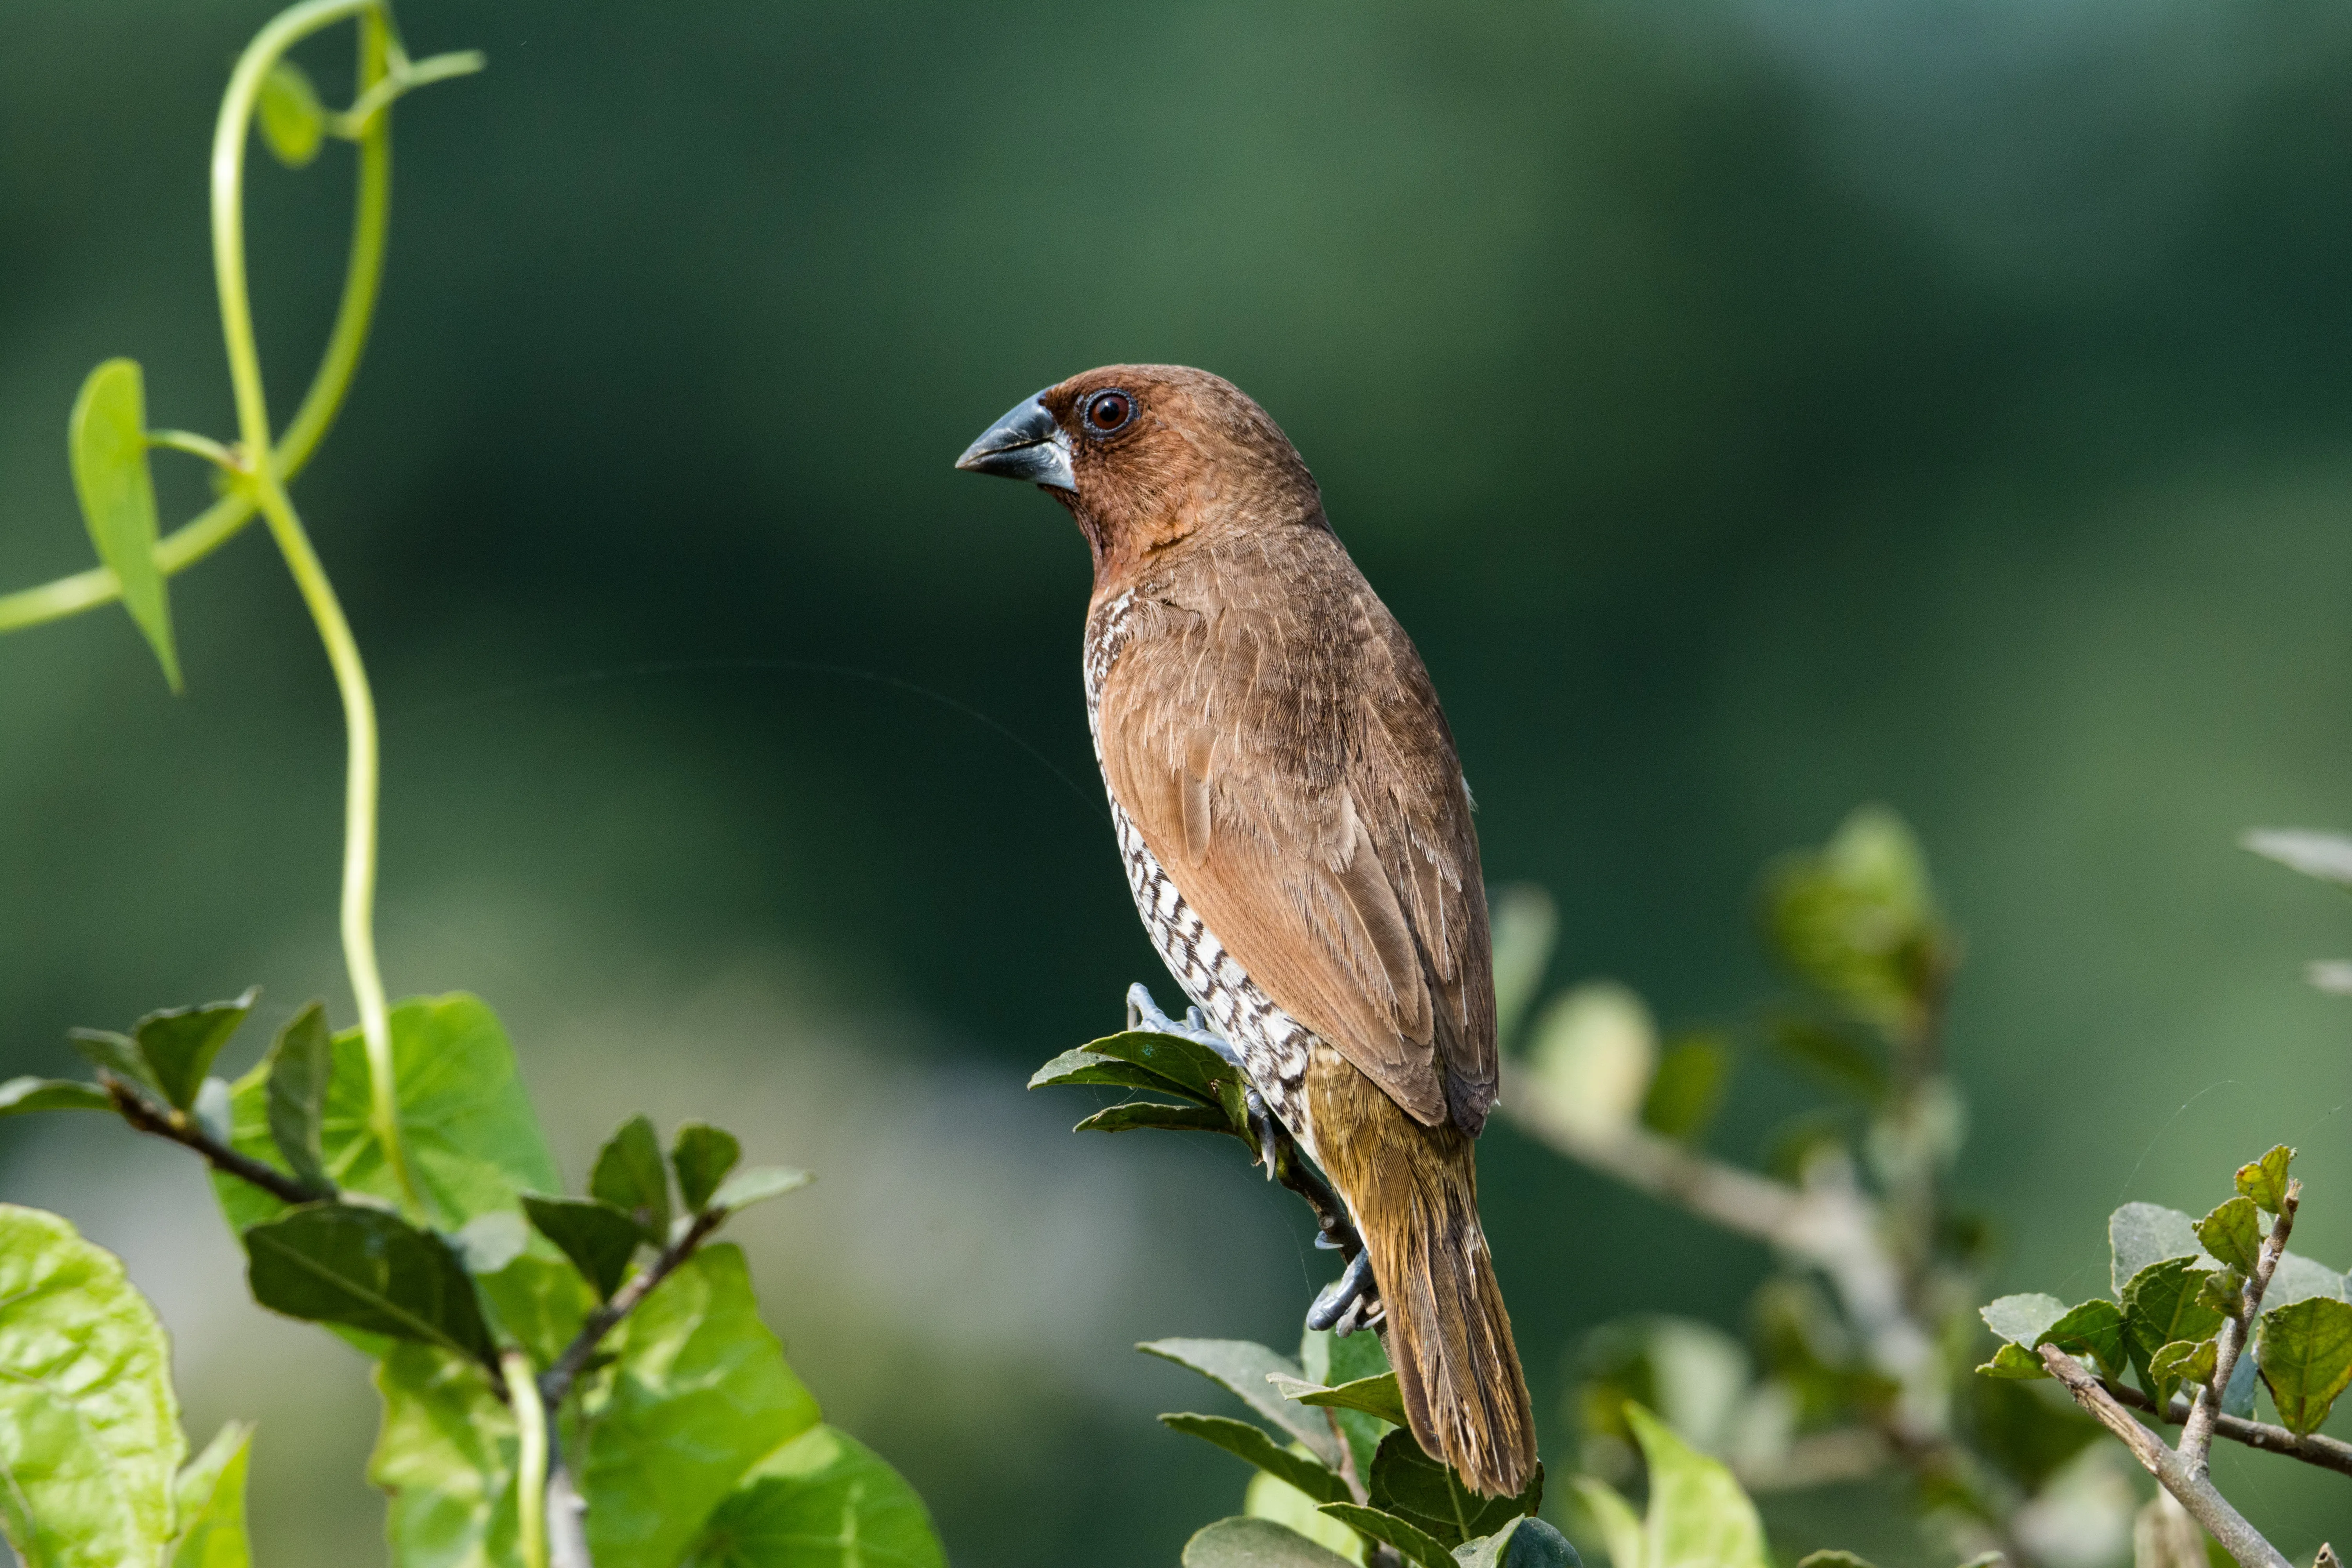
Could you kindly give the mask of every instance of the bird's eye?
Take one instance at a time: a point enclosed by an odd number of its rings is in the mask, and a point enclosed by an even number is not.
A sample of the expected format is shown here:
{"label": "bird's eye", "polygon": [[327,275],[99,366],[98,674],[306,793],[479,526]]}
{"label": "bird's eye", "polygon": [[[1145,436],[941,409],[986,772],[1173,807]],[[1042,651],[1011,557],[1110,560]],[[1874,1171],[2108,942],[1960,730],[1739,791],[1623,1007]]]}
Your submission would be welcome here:
{"label": "bird's eye", "polygon": [[1133,398],[1122,392],[1106,391],[1094,395],[1084,407],[1087,424],[1097,433],[1107,434],[1124,426],[1134,415]]}

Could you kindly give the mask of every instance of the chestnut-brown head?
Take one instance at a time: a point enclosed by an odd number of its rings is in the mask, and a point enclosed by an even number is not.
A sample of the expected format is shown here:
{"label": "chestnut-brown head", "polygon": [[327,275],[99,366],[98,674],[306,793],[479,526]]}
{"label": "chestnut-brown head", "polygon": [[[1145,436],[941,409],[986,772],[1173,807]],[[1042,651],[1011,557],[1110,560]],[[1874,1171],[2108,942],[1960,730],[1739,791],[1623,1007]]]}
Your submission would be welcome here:
{"label": "chestnut-brown head", "polygon": [[1268,527],[1324,524],[1318,488],[1289,440],[1258,405],[1229,382],[1204,371],[1171,365],[1114,365],[1084,372],[1024,400],[974,441],[955,465],[961,469],[1030,480],[1067,506],[1092,547],[1098,583],[1108,582],[1183,542]]}

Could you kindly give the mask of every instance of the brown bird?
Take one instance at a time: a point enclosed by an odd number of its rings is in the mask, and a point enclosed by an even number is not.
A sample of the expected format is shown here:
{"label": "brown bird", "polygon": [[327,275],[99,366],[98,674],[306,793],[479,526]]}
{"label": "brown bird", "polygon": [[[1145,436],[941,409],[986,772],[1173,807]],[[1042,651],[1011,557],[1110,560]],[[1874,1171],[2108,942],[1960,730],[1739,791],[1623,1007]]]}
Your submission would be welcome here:
{"label": "brown bird", "polygon": [[[1071,511],[1093,552],[1094,580],[1083,661],[1089,720],[1134,900],[1153,943],[1184,991],[1237,1057],[1265,1104],[1322,1168],[1356,1222],[1377,1292],[1411,1429],[1421,1446],[1488,1495],[1522,1491],[1537,1460],[1530,1403],[1476,1209],[1474,1142],[1496,1098],[1497,1068],[1490,935],[1470,797],[1446,721],[1415,648],[1331,531],[1313,478],[1288,439],[1259,405],[1223,378],[1187,367],[1124,364],[1088,371],[1025,399],[971,446],[958,468],[1034,481]],[[1349,1304],[1326,1291],[1321,1318]]]}

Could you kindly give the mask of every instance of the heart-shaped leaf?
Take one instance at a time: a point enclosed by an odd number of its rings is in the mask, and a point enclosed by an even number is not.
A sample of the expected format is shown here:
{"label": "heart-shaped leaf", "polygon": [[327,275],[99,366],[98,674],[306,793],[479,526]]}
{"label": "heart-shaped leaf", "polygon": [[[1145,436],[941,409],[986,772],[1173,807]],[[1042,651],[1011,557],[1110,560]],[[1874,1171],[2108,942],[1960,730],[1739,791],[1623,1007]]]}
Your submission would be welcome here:
{"label": "heart-shaped leaf", "polygon": [[740,1158],[740,1142],[725,1131],[698,1122],[682,1123],[674,1138],[671,1157],[685,1209],[691,1214],[700,1212]]}
{"label": "heart-shaped leaf", "polygon": [[608,1300],[620,1283],[642,1237],[637,1226],[622,1211],[597,1200],[575,1200],[525,1194],[521,1201],[531,1224],[561,1249],[602,1300]]}
{"label": "heart-shaped leaf", "polygon": [[651,1246],[666,1246],[671,1218],[667,1170],[651,1120],[641,1114],[623,1124],[600,1152],[591,1176],[591,1195],[627,1215]]}
{"label": "heart-shaped leaf", "polygon": [[133,1026],[132,1035],[156,1084],[172,1108],[184,1110],[191,1107],[214,1058],[250,1012],[260,992],[254,986],[235,1000],[160,1011],[147,1015]]}

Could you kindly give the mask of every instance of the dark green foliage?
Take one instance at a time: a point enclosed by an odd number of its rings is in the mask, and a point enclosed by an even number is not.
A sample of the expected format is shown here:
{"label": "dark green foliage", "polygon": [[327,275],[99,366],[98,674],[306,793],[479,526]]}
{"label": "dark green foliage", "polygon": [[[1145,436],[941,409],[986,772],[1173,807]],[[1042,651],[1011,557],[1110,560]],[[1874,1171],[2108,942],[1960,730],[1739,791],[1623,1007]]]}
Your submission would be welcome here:
{"label": "dark green foliage", "polygon": [[274,1145],[296,1177],[325,1193],[334,1190],[325,1169],[322,1137],[326,1105],[333,1071],[333,1045],[322,1003],[314,1001],[291,1018],[278,1035],[265,1065],[268,1125]]}
{"label": "dark green foliage", "polygon": [[1181,1568],[1348,1568],[1348,1561],[1272,1521],[1255,1518],[1230,1518],[1214,1522],[1192,1535],[1181,1553]]}
{"label": "dark green foliage", "polygon": [[688,1213],[700,1213],[740,1158],[740,1144],[730,1133],[700,1122],[686,1122],[679,1127],[674,1138],[671,1157],[684,1206]]}
{"label": "dark green foliage", "polygon": [[1343,1479],[1319,1461],[1295,1454],[1271,1439],[1258,1426],[1234,1418],[1194,1414],[1163,1414],[1159,1419],[1172,1430],[1200,1437],[1291,1485],[1318,1502],[1344,1501],[1350,1496]]}
{"label": "dark green foliage", "polygon": [[326,1202],[296,1209],[245,1232],[248,1281],[257,1302],[289,1316],[436,1345],[479,1360],[488,1360],[492,1346],[469,1279],[455,1252],[441,1238],[380,1210]]}
{"label": "dark green foliage", "polygon": [[1423,1453],[1408,1431],[1391,1433],[1378,1447],[1369,1481],[1370,1505],[1407,1521],[1450,1548],[1496,1531],[1515,1516],[1535,1513],[1541,1503],[1543,1479],[1540,1464],[1527,1490],[1516,1498],[1488,1499],[1468,1489],[1448,1468]]}
{"label": "dark green foliage", "polygon": [[628,1216],[608,1204],[593,1200],[572,1200],[525,1194],[521,1202],[532,1226],[561,1249],[600,1299],[608,1299],[620,1283],[642,1238],[635,1224]]}
{"label": "dark green foliage", "polygon": [[248,1015],[259,993],[257,986],[233,1001],[158,1011],[141,1018],[131,1031],[140,1055],[148,1067],[150,1079],[172,1108],[184,1110],[191,1107],[215,1056]]}
{"label": "dark green foliage", "polygon": [[1774,1021],[1766,1036],[1776,1053],[1825,1088],[1867,1103],[1876,1102],[1885,1093],[1889,1080],[1879,1054],[1842,1027],[1802,1016],[1784,1016]]}
{"label": "dark green foliage", "polygon": [[2196,1342],[2209,1337],[2219,1328],[2223,1317],[2200,1295],[2201,1271],[2193,1258],[2170,1258],[2143,1268],[2126,1283],[2121,1300],[2126,1352],[2144,1388],[2159,1400],[2168,1395],[2175,1380],[2157,1375],[2151,1363],[2159,1351],[2176,1341]]}
{"label": "dark green foliage", "polygon": [[648,1244],[660,1247],[668,1240],[670,1207],[667,1173],[651,1120],[641,1114],[625,1122],[604,1146],[595,1161],[590,1184],[592,1196],[627,1215]]}
{"label": "dark green foliage", "polygon": [[1414,1568],[1450,1568],[1454,1559],[1447,1546],[1405,1518],[1383,1510],[1349,1502],[1324,1503],[1319,1511],[1356,1530],[1360,1536],[1395,1547]]}

